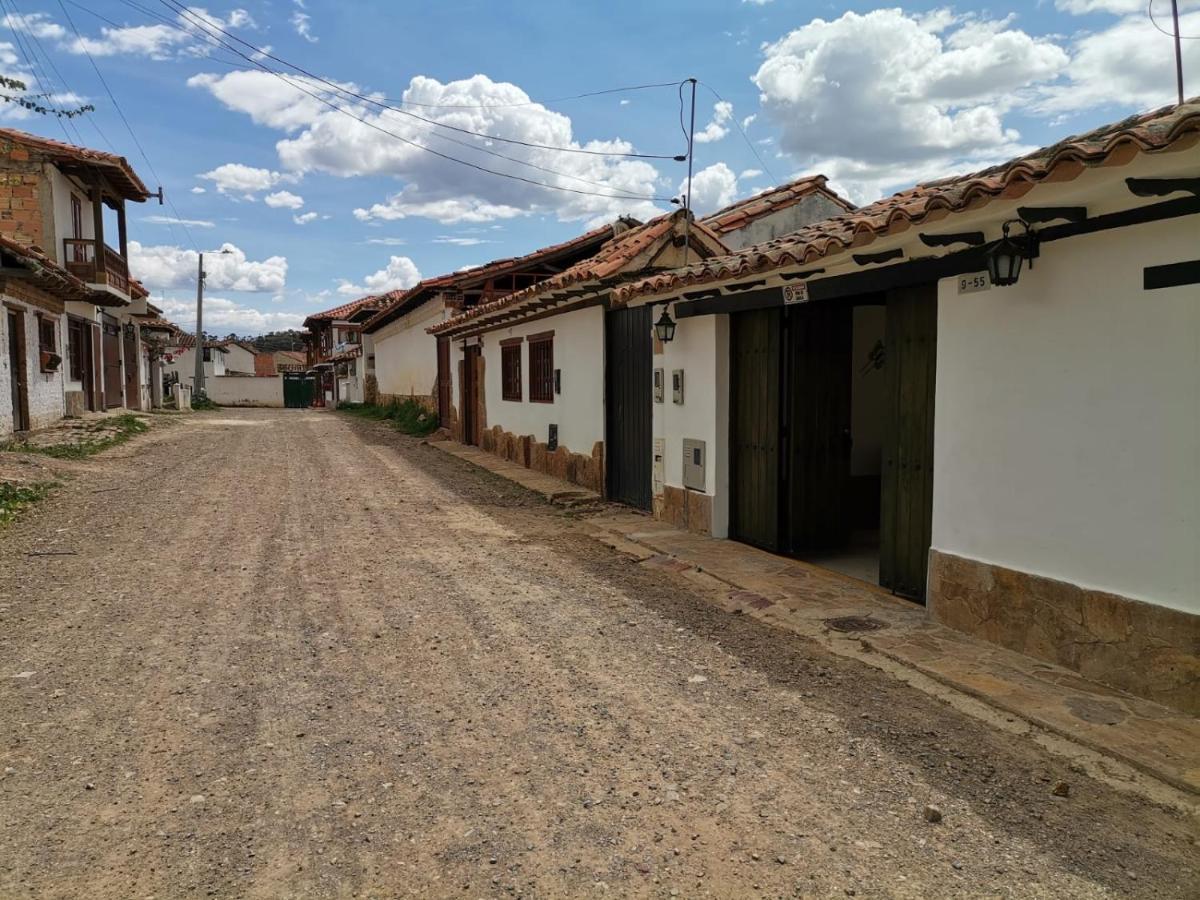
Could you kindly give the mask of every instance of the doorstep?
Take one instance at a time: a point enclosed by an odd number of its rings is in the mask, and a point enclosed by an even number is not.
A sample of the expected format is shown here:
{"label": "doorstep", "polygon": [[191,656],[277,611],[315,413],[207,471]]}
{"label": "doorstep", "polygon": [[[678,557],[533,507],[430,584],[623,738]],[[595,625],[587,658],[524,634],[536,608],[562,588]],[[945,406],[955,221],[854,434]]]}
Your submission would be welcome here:
{"label": "doorstep", "polygon": [[[762,551],[741,543],[686,532],[644,514],[609,505],[580,523],[593,537],[649,567],[661,568],[689,577],[724,595],[723,607],[816,640],[831,651],[877,665],[875,654],[944,686],[1127,765],[1194,797],[1200,796],[1200,719],[1085,679],[1074,672],[971,637],[929,620],[924,607],[896,598],[882,588],[813,565]],[[475,448],[439,440],[431,445],[507,478],[557,503],[597,502],[599,495]]]}

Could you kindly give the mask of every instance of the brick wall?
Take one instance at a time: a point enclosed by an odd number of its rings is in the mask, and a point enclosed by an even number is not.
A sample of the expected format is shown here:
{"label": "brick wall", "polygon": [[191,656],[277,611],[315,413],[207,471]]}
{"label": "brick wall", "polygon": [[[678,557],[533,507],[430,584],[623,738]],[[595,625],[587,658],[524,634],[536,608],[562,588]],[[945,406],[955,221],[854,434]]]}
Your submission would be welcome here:
{"label": "brick wall", "polygon": [[50,202],[49,187],[45,182],[40,163],[32,159],[28,148],[0,139],[0,234],[19,243],[38,246],[47,249],[46,242],[45,224],[48,220],[45,214]]}

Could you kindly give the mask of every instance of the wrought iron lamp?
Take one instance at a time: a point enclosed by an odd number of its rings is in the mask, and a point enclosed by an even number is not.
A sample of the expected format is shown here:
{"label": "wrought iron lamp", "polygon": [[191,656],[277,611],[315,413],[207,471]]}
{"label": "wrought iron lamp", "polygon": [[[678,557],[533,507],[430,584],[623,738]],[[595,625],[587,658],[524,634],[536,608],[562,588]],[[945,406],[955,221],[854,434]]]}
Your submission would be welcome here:
{"label": "wrought iron lamp", "polygon": [[654,326],[655,334],[658,340],[663,343],[670,343],[674,338],[676,328],[676,324],[671,318],[668,311],[667,305],[664,304],[662,314]]}
{"label": "wrought iron lamp", "polygon": [[[1036,237],[1026,222],[1020,219],[1013,219],[1003,223],[1001,239],[989,249],[987,256],[987,266],[990,283],[995,286],[1007,286],[1015,284],[1018,280],[1024,259],[1029,259],[1032,268],[1032,261],[1036,254]],[[1024,229],[1024,234],[1019,237],[1010,237],[1010,229],[1013,224],[1020,224]]]}

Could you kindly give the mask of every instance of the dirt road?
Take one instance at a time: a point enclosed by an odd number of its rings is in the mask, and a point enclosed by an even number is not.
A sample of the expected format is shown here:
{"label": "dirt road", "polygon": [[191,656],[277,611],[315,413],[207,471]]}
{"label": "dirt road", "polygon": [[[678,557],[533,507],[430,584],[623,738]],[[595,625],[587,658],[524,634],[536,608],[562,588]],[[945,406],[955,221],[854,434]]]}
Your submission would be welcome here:
{"label": "dirt road", "polygon": [[[1029,742],[1003,735],[879,673],[711,606],[677,575],[641,568],[583,535],[568,515],[439,451],[337,413],[232,410],[183,418],[79,467],[69,484],[0,537],[0,897],[656,897],[1195,897],[1200,880],[1194,822],[1074,773]],[[926,821],[928,804],[941,808],[942,823]],[[1059,780],[1070,783],[1070,797],[1052,795]]]}

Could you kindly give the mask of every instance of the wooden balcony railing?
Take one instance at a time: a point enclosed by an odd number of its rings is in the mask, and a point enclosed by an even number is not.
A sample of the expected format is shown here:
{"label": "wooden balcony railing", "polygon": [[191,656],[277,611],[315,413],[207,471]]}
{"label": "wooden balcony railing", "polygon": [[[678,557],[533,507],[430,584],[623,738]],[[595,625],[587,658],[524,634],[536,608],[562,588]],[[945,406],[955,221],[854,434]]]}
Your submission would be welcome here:
{"label": "wooden balcony railing", "polygon": [[95,254],[96,245],[93,239],[65,238],[64,243],[64,254],[65,266],[69,272],[89,284],[106,284],[124,294],[129,294],[129,278],[127,261],[115,250],[107,245],[103,246],[104,269],[102,274],[97,268]]}

